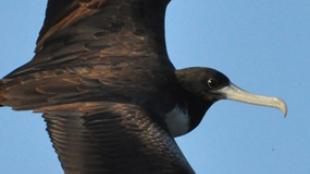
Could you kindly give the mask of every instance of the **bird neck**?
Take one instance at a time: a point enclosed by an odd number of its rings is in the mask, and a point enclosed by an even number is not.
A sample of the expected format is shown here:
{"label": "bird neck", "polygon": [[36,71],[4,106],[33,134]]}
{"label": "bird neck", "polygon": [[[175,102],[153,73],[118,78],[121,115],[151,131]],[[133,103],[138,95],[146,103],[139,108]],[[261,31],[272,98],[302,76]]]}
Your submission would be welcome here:
{"label": "bird neck", "polygon": [[215,101],[208,101],[204,100],[201,94],[197,94],[200,92],[196,92],[200,90],[195,89],[195,86],[193,80],[196,78],[193,75],[192,71],[182,69],[180,70],[176,70],[175,72],[177,79],[178,82],[181,88],[181,92],[183,97],[183,100],[186,106],[188,112],[189,118],[189,132],[198,126],[206,112],[214,102]]}
{"label": "bird neck", "polygon": [[196,97],[194,97],[190,94],[188,94],[186,98],[186,99],[188,106],[188,112],[190,120],[189,131],[191,131],[197,127],[202,120],[202,119],[206,112],[210,107],[213,103],[209,103],[202,100]]}
{"label": "bird neck", "polygon": [[[82,41],[86,49],[96,49],[101,51],[102,55],[111,55],[115,56],[116,53],[120,54],[119,56],[143,55],[154,54],[163,56],[167,56],[164,31],[164,23],[165,13],[169,0],[114,0],[110,1],[98,0],[103,2],[99,5],[95,6],[90,6],[88,10],[83,9],[85,5],[71,5],[67,3],[71,10],[70,11],[66,8],[55,10],[53,14],[52,5],[51,3],[51,11],[48,8],[46,20],[40,34],[38,42],[37,51],[50,46],[53,47],[61,41],[65,42],[63,43],[62,48],[76,44]],[[61,17],[57,14],[66,14]],[[53,15],[58,17],[54,19]],[[77,1],[73,1],[75,4]]]}

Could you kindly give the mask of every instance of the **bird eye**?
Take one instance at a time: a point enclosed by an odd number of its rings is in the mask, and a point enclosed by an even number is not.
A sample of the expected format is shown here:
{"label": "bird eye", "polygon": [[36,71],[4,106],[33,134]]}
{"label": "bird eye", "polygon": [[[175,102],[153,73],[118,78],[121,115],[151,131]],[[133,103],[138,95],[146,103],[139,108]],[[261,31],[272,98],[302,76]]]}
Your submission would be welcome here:
{"label": "bird eye", "polygon": [[207,83],[209,87],[210,88],[214,88],[215,84],[214,80],[212,79],[208,79]]}

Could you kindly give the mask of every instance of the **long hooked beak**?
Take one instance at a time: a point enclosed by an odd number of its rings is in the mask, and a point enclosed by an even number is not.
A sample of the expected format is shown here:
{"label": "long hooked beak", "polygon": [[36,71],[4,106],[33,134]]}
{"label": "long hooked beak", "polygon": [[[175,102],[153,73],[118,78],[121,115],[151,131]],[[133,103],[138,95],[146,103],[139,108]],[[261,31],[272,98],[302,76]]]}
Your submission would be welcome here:
{"label": "long hooked beak", "polygon": [[225,99],[233,100],[246,103],[257,105],[265,106],[270,107],[277,108],[282,112],[284,113],[284,117],[286,117],[288,111],[286,103],[282,100],[276,97],[273,97],[258,95],[251,93],[248,92],[242,89],[231,83],[230,85],[226,86],[215,91],[214,92],[218,94]]}

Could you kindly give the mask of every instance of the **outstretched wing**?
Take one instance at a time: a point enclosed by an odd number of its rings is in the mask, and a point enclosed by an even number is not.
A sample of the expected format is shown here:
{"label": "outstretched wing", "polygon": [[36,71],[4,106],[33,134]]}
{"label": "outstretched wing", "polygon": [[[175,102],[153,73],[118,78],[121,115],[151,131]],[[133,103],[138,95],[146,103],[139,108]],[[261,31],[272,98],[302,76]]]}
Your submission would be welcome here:
{"label": "outstretched wing", "polygon": [[75,174],[79,173],[96,174],[112,173],[117,174],[188,174],[194,173],[176,144],[174,140],[158,123],[151,119],[150,115],[141,108],[135,105],[103,102],[91,102],[87,103],[76,103],[43,108],[38,111],[45,112],[44,116],[48,126],[48,131],[60,160],[66,174]]}
{"label": "outstretched wing", "polygon": [[[129,62],[138,57],[145,57],[153,65],[147,68],[151,69],[155,66],[160,64],[163,69],[175,70],[173,66],[170,62],[166,50],[164,34],[164,24],[165,10],[169,0],[104,0],[73,0],[69,1],[57,0],[49,0],[45,20],[37,42],[36,54],[30,62],[9,74],[6,78],[15,78],[23,75],[50,69],[62,69],[80,66],[92,66],[101,62],[114,66],[123,63]],[[126,61],[110,60],[113,57],[124,57],[128,58]]]}

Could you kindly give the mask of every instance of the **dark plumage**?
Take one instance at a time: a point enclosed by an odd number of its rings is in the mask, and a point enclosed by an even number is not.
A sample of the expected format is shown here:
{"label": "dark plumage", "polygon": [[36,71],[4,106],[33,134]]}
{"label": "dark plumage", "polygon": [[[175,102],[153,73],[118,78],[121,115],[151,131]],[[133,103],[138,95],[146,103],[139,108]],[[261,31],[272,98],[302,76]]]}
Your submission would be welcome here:
{"label": "dark plumage", "polygon": [[207,68],[192,68],[176,70],[169,60],[166,49],[164,35],[164,22],[165,10],[169,0],[75,0],[71,1],[49,0],[44,24],[37,42],[36,54],[31,61],[9,74],[0,81],[0,104],[18,110],[31,110],[42,113],[46,121],[48,132],[66,174],[126,174],[193,174],[194,172],[190,166],[175,142],[174,137],[186,134],[197,126],[208,108],[219,99],[230,99],[279,108],[286,113],[286,106],[282,101],[276,98],[257,96],[244,92],[234,86],[226,76],[216,70]]}

